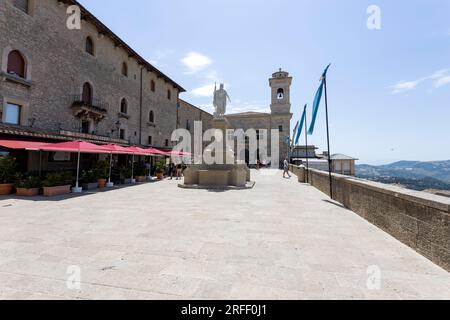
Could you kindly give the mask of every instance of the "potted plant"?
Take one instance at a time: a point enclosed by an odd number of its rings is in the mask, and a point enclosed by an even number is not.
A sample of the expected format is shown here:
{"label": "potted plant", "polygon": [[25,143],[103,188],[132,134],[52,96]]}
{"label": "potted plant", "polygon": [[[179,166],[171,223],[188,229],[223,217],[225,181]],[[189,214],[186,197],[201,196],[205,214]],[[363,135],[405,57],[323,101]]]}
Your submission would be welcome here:
{"label": "potted plant", "polygon": [[164,177],[164,173],[166,166],[165,161],[163,160],[159,160],[161,161],[156,162],[155,166],[156,170],[156,175],[158,180],[162,180]]}
{"label": "potted plant", "polygon": [[37,196],[39,193],[40,188],[42,184],[41,180],[39,177],[33,176],[29,176],[24,179],[19,180],[16,184],[16,192],[17,196],[21,196],[28,197]]}
{"label": "potted plant", "polygon": [[94,169],[96,175],[98,180],[97,179],[98,187],[101,188],[105,188],[107,181],[107,180],[109,173],[109,162],[107,161],[98,161]]}
{"label": "potted plant", "polygon": [[71,191],[72,175],[68,172],[51,172],[47,174],[46,179],[42,182],[43,188],[43,192],[44,196],[48,197],[60,195],[69,194]]}
{"label": "potted plant", "polygon": [[141,183],[146,181],[146,169],[145,165],[141,164],[139,164],[135,169],[135,178],[137,182]]}
{"label": "potted plant", "polygon": [[12,193],[13,189],[14,186],[12,182],[13,182],[15,175],[15,170],[16,166],[15,159],[11,157],[7,156],[8,157],[0,157],[0,195],[8,195]]}
{"label": "potted plant", "polygon": [[99,186],[97,175],[95,171],[95,170],[90,169],[92,170],[84,170],[82,173],[82,186],[84,190],[90,190],[98,188],[98,184]]}
{"label": "potted plant", "polygon": [[132,172],[132,171],[131,167],[127,166],[124,166],[120,168],[120,172],[121,182],[122,180],[124,184],[131,184],[132,180],[131,178]]}

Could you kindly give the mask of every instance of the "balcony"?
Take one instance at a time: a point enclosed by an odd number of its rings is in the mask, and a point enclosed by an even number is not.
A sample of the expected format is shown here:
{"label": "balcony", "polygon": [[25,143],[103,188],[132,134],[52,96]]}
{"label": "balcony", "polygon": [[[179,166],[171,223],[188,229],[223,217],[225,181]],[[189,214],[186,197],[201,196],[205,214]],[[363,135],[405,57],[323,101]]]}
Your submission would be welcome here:
{"label": "balcony", "polygon": [[84,100],[81,95],[72,95],[71,98],[72,103],[71,107],[74,112],[74,116],[80,118],[85,118],[92,119],[97,122],[101,121],[105,118],[108,108],[108,103],[99,99],[91,99],[90,103]]}

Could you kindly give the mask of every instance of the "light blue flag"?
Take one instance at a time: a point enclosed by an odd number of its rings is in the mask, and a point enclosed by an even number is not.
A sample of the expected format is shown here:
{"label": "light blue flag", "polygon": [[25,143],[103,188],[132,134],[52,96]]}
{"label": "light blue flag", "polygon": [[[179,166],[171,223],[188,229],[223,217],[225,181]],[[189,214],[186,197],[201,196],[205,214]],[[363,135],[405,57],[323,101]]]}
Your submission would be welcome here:
{"label": "light blue flag", "polygon": [[306,114],[306,104],[305,107],[301,120],[299,128],[297,132],[297,135],[295,141],[295,145],[298,145],[304,125],[307,125],[305,124]]}
{"label": "light blue flag", "polygon": [[290,145],[294,145],[294,142],[297,132],[300,122],[301,121],[297,121],[296,125],[293,131],[292,142],[291,140],[292,144]]}
{"label": "light blue flag", "polygon": [[313,105],[313,111],[311,123],[308,132],[309,135],[312,135],[314,131],[316,121],[319,109],[325,83],[327,72],[330,66],[329,64],[322,75],[321,79],[321,83],[319,88],[316,94],[315,99]]}

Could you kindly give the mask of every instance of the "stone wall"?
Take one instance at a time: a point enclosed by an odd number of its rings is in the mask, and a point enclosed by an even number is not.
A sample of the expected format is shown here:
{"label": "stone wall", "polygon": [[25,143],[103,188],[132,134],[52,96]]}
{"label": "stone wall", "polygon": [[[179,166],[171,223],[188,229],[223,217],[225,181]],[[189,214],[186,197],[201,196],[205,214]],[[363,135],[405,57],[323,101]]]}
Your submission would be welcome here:
{"label": "stone wall", "polygon": [[[6,62],[9,51],[20,50],[27,63],[27,86],[0,78],[0,108],[7,102],[14,103],[22,106],[20,126],[27,126],[34,120],[34,128],[55,132],[61,130],[76,131],[80,129],[81,121],[74,116],[71,106],[74,101],[74,95],[80,95],[85,82],[90,83],[93,89],[93,98],[100,100],[107,106],[106,117],[92,128],[97,135],[118,138],[117,122],[121,122],[121,129],[125,129],[125,139],[134,144],[148,145],[150,135],[154,147],[165,147],[166,140],[170,140],[172,132],[176,127],[179,90],[171,80],[155,71],[150,71],[140,63],[136,57],[132,56],[108,34],[102,34],[90,20],[82,20],[81,30],[70,30],[66,27],[67,13],[67,5],[57,0],[31,1],[32,14],[26,14],[15,7],[12,0],[0,1],[0,46],[1,72],[6,72]],[[124,97],[128,103],[128,111],[125,117],[119,115],[121,101]],[[94,46],[94,55],[88,54],[85,50],[87,36],[92,39]],[[122,65],[125,61],[128,67],[128,76],[122,75]],[[156,117],[154,123],[148,122],[151,109]],[[140,107],[141,70],[142,74],[142,111]],[[151,80],[155,81],[155,91],[151,90]],[[168,94],[171,90],[170,100]]]}
{"label": "stone wall", "polygon": [[[333,174],[333,199],[359,215],[443,268],[450,272],[450,199],[443,197],[392,186],[351,177]],[[329,177],[327,172],[310,169],[308,176],[310,184],[329,195]],[[305,182],[305,171],[304,167],[291,166],[291,171],[299,177],[299,182]]]}

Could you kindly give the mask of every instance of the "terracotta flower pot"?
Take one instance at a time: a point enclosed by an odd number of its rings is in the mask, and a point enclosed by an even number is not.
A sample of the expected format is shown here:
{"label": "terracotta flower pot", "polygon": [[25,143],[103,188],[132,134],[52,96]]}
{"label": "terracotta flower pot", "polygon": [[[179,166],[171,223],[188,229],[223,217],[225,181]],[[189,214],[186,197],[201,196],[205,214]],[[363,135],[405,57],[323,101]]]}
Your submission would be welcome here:
{"label": "terracotta flower pot", "polygon": [[70,185],[66,185],[64,186],[48,187],[44,187],[43,190],[43,194],[45,197],[49,197],[68,194],[71,192],[71,187]]}
{"label": "terracotta flower pot", "polygon": [[17,196],[30,197],[36,196],[39,195],[39,188],[33,188],[29,189],[25,188],[17,188],[17,193],[16,191]]}
{"label": "terracotta flower pot", "polygon": [[12,184],[0,184],[0,195],[8,195],[12,193],[14,185]]}
{"label": "terracotta flower pot", "polygon": [[163,180],[164,176],[165,175],[161,172],[162,173],[156,173],[157,179],[159,180]]}
{"label": "terracotta flower pot", "polygon": [[98,187],[101,188],[105,188],[107,181],[106,179],[98,179]]}

